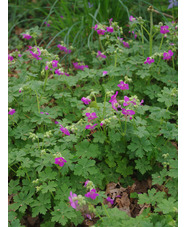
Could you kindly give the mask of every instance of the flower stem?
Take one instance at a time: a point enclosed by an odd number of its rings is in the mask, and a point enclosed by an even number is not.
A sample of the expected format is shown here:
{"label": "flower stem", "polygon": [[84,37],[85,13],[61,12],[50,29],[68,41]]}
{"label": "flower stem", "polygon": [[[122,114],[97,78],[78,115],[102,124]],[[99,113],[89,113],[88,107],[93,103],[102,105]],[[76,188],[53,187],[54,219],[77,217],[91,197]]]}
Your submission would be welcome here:
{"label": "flower stem", "polygon": [[102,202],[102,205],[105,211],[106,215],[110,218],[110,217],[106,209],[104,204]]}
{"label": "flower stem", "polygon": [[43,91],[45,91],[45,89],[48,77],[48,71],[47,69],[46,73],[44,85]]}
{"label": "flower stem", "polygon": [[162,37],[159,49],[160,51],[163,43],[164,35],[162,35]]}
{"label": "flower stem", "polygon": [[115,68],[117,64],[117,53],[115,53]]}
{"label": "flower stem", "polygon": [[151,10],[150,15],[150,29],[149,40],[150,44],[149,49],[149,54],[151,57],[152,53],[152,48],[153,44],[152,46],[153,42],[153,37],[152,33],[153,27],[153,13]]}
{"label": "flower stem", "polygon": [[175,70],[174,57],[172,57],[173,69]]}
{"label": "flower stem", "polygon": [[40,112],[40,105],[38,95],[36,91],[37,90],[35,90],[37,100],[38,110],[39,114]]}
{"label": "flower stem", "polygon": [[104,51],[104,49],[101,42],[100,35],[99,37],[99,41],[100,47],[102,51],[103,53]]}

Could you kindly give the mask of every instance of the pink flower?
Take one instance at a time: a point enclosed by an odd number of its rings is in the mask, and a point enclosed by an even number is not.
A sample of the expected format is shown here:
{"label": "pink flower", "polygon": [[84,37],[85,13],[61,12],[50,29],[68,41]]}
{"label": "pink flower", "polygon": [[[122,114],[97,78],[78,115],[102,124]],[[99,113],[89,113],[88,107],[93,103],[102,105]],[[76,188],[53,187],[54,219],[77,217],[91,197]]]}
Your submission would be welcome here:
{"label": "pink flower", "polygon": [[122,113],[127,117],[128,116],[130,116],[130,120],[131,119],[133,118],[131,116],[135,114],[135,111],[131,110],[122,109]]}
{"label": "pink flower", "polygon": [[97,196],[98,196],[100,195],[96,193],[96,189],[92,189],[91,191],[86,193],[85,196],[86,197],[88,197],[94,200],[95,200]]}
{"label": "pink flower", "polygon": [[58,69],[56,69],[55,72],[55,74],[59,75],[63,75],[63,73]]}
{"label": "pink flower", "polygon": [[97,116],[95,112],[91,113],[86,113],[87,118],[88,116],[88,121],[93,120],[97,118]]}
{"label": "pink flower", "polygon": [[143,102],[144,104],[144,100],[142,99],[140,103],[141,106]]}
{"label": "pink flower", "polygon": [[131,15],[129,18],[130,21],[132,22],[137,19],[135,18]]}
{"label": "pink flower", "polygon": [[57,121],[55,121],[55,124],[59,124],[59,122]]}
{"label": "pink flower", "polygon": [[14,57],[8,54],[8,61],[13,61],[14,58],[12,58]]}
{"label": "pink flower", "polygon": [[121,81],[120,84],[116,85],[122,90],[129,90],[129,85],[124,83],[125,82]]}
{"label": "pink flower", "polygon": [[91,215],[90,214],[86,214],[86,217],[91,220],[92,220]]}
{"label": "pink flower", "polygon": [[113,206],[114,202],[114,199],[112,199],[109,197],[108,196],[106,200],[112,204]]}
{"label": "pink flower", "polygon": [[31,51],[30,52],[34,58],[38,59],[36,60],[40,60],[43,59],[39,57],[41,54],[41,52],[39,48],[37,48],[37,50],[38,54],[34,53]]}
{"label": "pink flower", "polygon": [[97,33],[100,35],[104,35],[106,31],[101,29],[100,29],[96,31],[98,32]]}
{"label": "pink flower", "polygon": [[147,57],[146,61],[143,63],[145,64],[149,63],[148,64],[154,63],[154,59],[153,59],[149,57]]}
{"label": "pink flower", "polygon": [[113,20],[113,18],[112,18],[110,19],[109,20],[109,21],[110,26]]}
{"label": "pink flower", "polygon": [[82,97],[81,101],[86,105],[87,105],[92,101],[90,99],[83,97]]}
{"label": "pink flower", "polygon": [[55,164],[59,165],[59,166],[63,167],[65,162],[67,162],[64,158],[60,157],[56,158],[55,159]]}
{"label": "pink flower", "polygon": [[72,193],[72,190],[70,193],[70,197],[68,197],[70,202],[70,204],[72,207],[72,208],[76,209],[79,205],[78,204],[78,200],[75,199],[77,199],[77,195]]}
{"label": "pink flower", "polygon": [[52,66],[53,68],[57,68],[58,61],[57,60],[53,60],[52,62]]}
{"label": "pink flower", "polygon": [[170,60],[173,55],[173,54],[172,50],[170,50],[166,53],[167,52],[163,53],[164,58],[163,56],[164,61],[165,60]]}
{"label": "pink flower", "polygon": [[107,32],[113,33],[114,32],[113,27],[107,27],[106,30],[107,28]]}
{"label": "pink flower", "polygon": [[103,125],[102,121],[100,124],[101,128]]}
{"label": "pink flower", "polygon": [[92,125],[94,126],[88,125],[86,125],[85,129],[89,129],[93,130],[97,124]]}
{"label": "pink flower", "polygon": [[96,52],[98,53],[97,57],[106,58],[106,55],[102,54],[101,51]]}
{"label": "pink flower", "polygon": [[71,53],[71,52],[70,48],[69,51],[66,47],[59,44],[57,46],[60,50],[65,52],[66,53]]}
{"label": "pink flower", "polygon": [[96,31],[98,27],[97,23],[94,27],[91,27]]}
{"label": "pink flower", "polygon": [[15,109],[11,109],[8,113],[10,115],[12,115],[16,112]]}
{"label": "pink flower", "polygon": [[165,25],[167,26],[161,26],[160,33],[165,34],[169,32],[168,28],[169,30],[169,26]]}
{"label": "pink flower", "polygon": [[64,127],[61,125],[59,126],[61,126],[60,130],[65,134],[69,136],[70,136],[70,134],[68,130]]}
{"label": "pink flower", "polygon": [[80,70],[84,71],[84,68],[88,68],[88,65],[79,65],[77,61],[76,63],[73,63],[73,64],[76,69],[80,69]]}
{"label": "pink flower", "polygon": [[23,38],[27,39],[28,40],[32,38],[32,36],[28,34],[23,34]]}
{"label": "pink flower", "polygon": [[124,47],[129,48],[129,44],[127,42],[123,42]]}
{"label": "pink flower", "polygon": [[116,97],[118,93],[118,91],[116,91],[116,94],[110,97],[112,98],[108,101],[111,102],[112,106],[113,109],[117,111],[118,110],[116,109],[121,107],[121,105],[119,105],[116,99]]}
{"label": "pink flower", "polygon": [[103,71],[103,76],[107,74],[109,73],[107,71]]}
{"label": "pink flower", "polygon": [[86,180],[84,186],[85,187],[86,187],[89,181],[90,180]]}

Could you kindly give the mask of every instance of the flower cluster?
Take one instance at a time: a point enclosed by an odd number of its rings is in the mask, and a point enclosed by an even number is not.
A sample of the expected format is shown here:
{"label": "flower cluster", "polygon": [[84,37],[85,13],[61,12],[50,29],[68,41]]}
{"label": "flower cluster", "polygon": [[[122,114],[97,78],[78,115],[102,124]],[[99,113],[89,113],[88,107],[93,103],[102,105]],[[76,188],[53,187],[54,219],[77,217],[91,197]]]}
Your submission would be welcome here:
{"label": "flower cluster", "polygon": [[63,167],[64,165],[67,161],[62,157],[57,157],[59,158],[55,158],[55,164],[59,165],[59,166]]}
{"label": "flower cluster", "polygon": [[106,32],[113,33],[114,31],[113,27],[111,25],[113,19],[112,18],[109,20],[110,26],[105,28],[107,29],[106,30],[102,29],[98,29],[98,25],[96,24],[93,28],[96,32],[97,30],[98,35],[104,35]]}
{"label": "flower cluster", "polygon": [[98,195],[100,194],[96,193],[96,189],[92,189],[84,195],[86,196],[84,197],[92,198],[90,199],[95,200],[97,196],[100,196]]}
{"label": "flower cluster", "polygon": [[65,52],[67,54],[71,53],[72,50],[68,49],[64,46],[63,46],[60,44],[57,45],[57,46],[60,50]]}
{"label": "flower cluster", "polygon": [[80,69],[80,70],[84,71],[84,68],[88,68],[88,65],[79,65],[77,61],[76,63],[73,63],[73,64],[76,69]]}

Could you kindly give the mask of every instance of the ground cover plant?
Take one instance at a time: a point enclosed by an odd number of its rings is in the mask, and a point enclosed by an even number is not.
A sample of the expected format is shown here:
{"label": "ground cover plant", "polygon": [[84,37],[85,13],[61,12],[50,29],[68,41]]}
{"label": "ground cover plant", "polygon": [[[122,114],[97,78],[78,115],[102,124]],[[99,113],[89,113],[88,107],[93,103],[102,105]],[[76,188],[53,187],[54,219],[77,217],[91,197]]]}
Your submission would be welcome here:
{"label": "ground cover plant", "polygon": [[[163,22],[154,23],[154,19],[157,15],[157,9],[150,5],[146,9],[147,18],[129,13],[127,20],[122,24],[112,17],[105,18],[101,21],[97,21],[98,10],[92,11],[89,22],[91,26],[86,31],[91,40],[81,45],[66,38],[62,39],[58,36],[47,44],[40,42],[44,33],[41,27],[37,26],[27,28],[20,33],[20,49],[11,50],[8,56],[9,76],[9,95],[8,100],[9,158],[8,162],[9,174],[9,226],[51,226],[149,226],[178,226],[177,189],[178,174],[177,127],[178,83],[177,72],[178,64],[177,53],[178,25],[175,17],[176,1],[169,1],[166,9],[170,8],[174,14]],[[101,7],[98,1],[94,3],[84,1],[89,9],[97,4]],[[46,28],[50,28],[49,22],[45,20]],[[69,16],[68,24],[74,19]]]}

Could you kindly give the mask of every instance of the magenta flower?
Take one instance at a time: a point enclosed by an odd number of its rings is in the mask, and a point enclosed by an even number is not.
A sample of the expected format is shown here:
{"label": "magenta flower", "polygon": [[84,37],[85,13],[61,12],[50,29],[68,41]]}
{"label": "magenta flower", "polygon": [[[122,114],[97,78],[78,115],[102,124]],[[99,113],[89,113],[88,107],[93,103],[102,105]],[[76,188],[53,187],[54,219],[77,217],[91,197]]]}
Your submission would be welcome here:
{"label": "magenta flower", "polygon": [[66,47],[59,44],[57,46],[60,50],[65,52],[66,53],[71,53],[71,52],[70,48],[69,51]]}
{"label": "magenta flower", "polygon": [[89,181],[90,180],[86,180],[84,186],[85,187],[86,187]]}
{"label": "magenta flower", "polygon": [[40,112],[40,114],[44,114],[44,112]]}
{"label": "magenta flower", "polygon": [[41,52],[39,48],[37,48],[37,50],[38,54],[34,53],[31,51],[30,52],[34,58],[38,59],[36,60],[41,60],[43,58],[39,57],[41,54]]}
{"label": "magenta flower", "polygon": [[96,52],[98,53],[97,57],[106,58],[106,55],[102,54],[101,51]]}
{"label": "magenta flower", "polygon": [[55,124],[59,124],[59,122],[57,121],[55,121]]}
{"label": "magenta flower", "polygon": [[16,112],[15,109],[11,109],[8,113],[10,115],[12,115]]}
{"label": "magenta flower", "polygon": [[49,23],[48,25],[46,21],[43,23],[47,25],[48,28],[50,25]]}
{"label": "magenta flower", "polygon": [[19,90],[19,94],[20,93],[23,91]]}
{"label": "magenta flower", "polygon": [[127,42],[123,42],[124,47],[129,48],[129,44]]}
{"label": "magenta flower", "polygon": [[170,60],[173,55],[173,54],[172,50],[170,50],[166,53],[167,52],[163,53],[164,58],[163,56],[164,61],[165,60]]}
{"label": "magenta flower", "polygon": [[107,74],[109,73],[107,71],[103,71],[103,76]]}
{"label": "magenta flower", "polygon": [[165,34],[169,32],[168,28],[169,30],[169,26],[165,25],[167,26],[161,26],[160,33]]}
{"label": "magenta flower", "polygon": [[104,125],[101,121],[100,126],[102,127]]}
{"label": "magenta flower", "polygon": [[63,18],[65,17],[61,15],[60,17]]}
{"label": "magenta flower", "polygon": [[92,125],[94,126],[88,125],[86,125],[85,129],[89,129],[93,130],[97,124]]}
{"label": "magenta flower", "polygon": [[96,193],[96,189],[92,189],[91,191],[86,193],[85,196],[86,197],[90,198],[94,200],[95,200],[97,196],[98,196],[100,195]]}
{"label": "magenta flower", "polygon": [[86,113],[87,118],[88,116],[88,121],[93,120],[97,118],[97,116],[95,112],[91,113]]}
{"label": "magenta flower", "polygon": [[68,197],[70,202],[70,204],[72,207],[72,208],[76,209],[79,205],[78,204],[77,195],[72,193],[72,190],[70,193],[70,197]]}
{"label": "magenta flower", "polygon": [[132,22],[137,19],[135,18],[131,15],[129,18],[130,21]]}
{"label": "magenta flower", "polygon": [[154,59],[153,59],[149,57],[147,57],[146,61],[143,63],[145,64],[149,63],[148,64],[154,63]]}
{"label": "magenta flower", "polygon": [[113,27],[107,27],[106,30],[107,28],[107,32],[113,33],[114,31]]}
{"label": "magenta flower", "polygon": [[144,104],[144,100],[142,99],[140,103],[141,106],[143,102]]}
{"label": "magenta flower", "polygon": [[90,99],[83,97],[82,97],[81,101],[86,105],[87,105],[92,101]]}
{"label": "magenta flower", "polygon": [[55,74],[59,75],[63,75],[63,73],[58,69],[56,69],[55,72]]}
{"label": "magenta flower", "polygon": [[59,126],[61,126],[60,130],[66,135],[70,136],[70,134],[68,130],[64,127],[61,125]]}
{"label": "magenta flower", "polygon": [[135,40],[137,38],[137,34],[135,34],[134,36]]}
{"label": "magenta flower", "polygon": [[32,38],[32,36],[28,34],[23,34],[23,38],[27,39],[28,40]]}
{"label": "magenta flower", "polygon": [[130,103],[130,99],[126,96],[124,96],[124,101],[123,106],[128,106]]}
{"label": "magenta flower", "polygon": [[56,158],[55,159],[55,164],[59,165],[59,166],[63,167],[65,162],[67,162],[64,158],[60,157]]}
{"label": "magenta flower", "polygon": [[96,31],[98,32],[97,33],[100,35],[104,35],[106,31],[101,29],[100,29]]}
{"label": "magenta flower", "polygon": [[121,107],[121,105],[119,105],[116,99],[116,97],[118,93],[118,91],[116,91],[116,94],[110,97],[112,98],[108,101],[111,102],[112,106],[113,109],[117,111],[118,110],[116,109]]}
{"label": "magenta flower", "polygon": [[114,202],[114,199],[112,199],[109,197],[108,196],[106,200],[112,204],[113,206]]}
{"label": "magenta flower", "polygon": [[58,61],[57,60],[53,60],[52,62],[52,66],[53,68],[57,68],[58,66],[57,67]]}
{"label": "magenta flower", "polygon": [[14,57],[8,54],[8,61],[13,61],[14,58],[12,58]]}
{"label": "magenta flower", "polygon": [[73,63],[73,64],[76,69],[80,69],[80,70],[84,71],[84,68],[88,68],[88,65],[79,65],[77,61],[76,63]]}
{"label": "magenta flower", "polygon": [[136,114],[135,113],[135,111],[131,110],[122,109],[122,112],[126,117],[129,116],[131,117],[128,119],[132,119],[132,115]]}
{"label": "magenta flower", "polygon": [[108,101],[110,102],[114,101],[116,99],[118,92],[117,90],[116,93],[113,95],[112,95],[110,100]]}
{"label": "magenta flower", "polygon": [[91,27],[96,31],[98,27],[97,23],[94,27]]}
{"label": "magenta flower", "polygon": [[86,217],[91,220],[92,220],[91,215],[90,214],[86,214]]}
{"label": "magenta flower", "polygon": [[18,57],[22,57],[22,55],[20,54],[18,54]]}
{"label": "magenta flower", "polygon": [[116,85],[122,90],[129,90],[129,85],[124,83],[125,82],[121,81],[120,84]]}
{"label": "magenta flower", "polygon": [[113,20],[113,18],[112,18],[110,19],[109,20],[109,21],[110,26]]}

